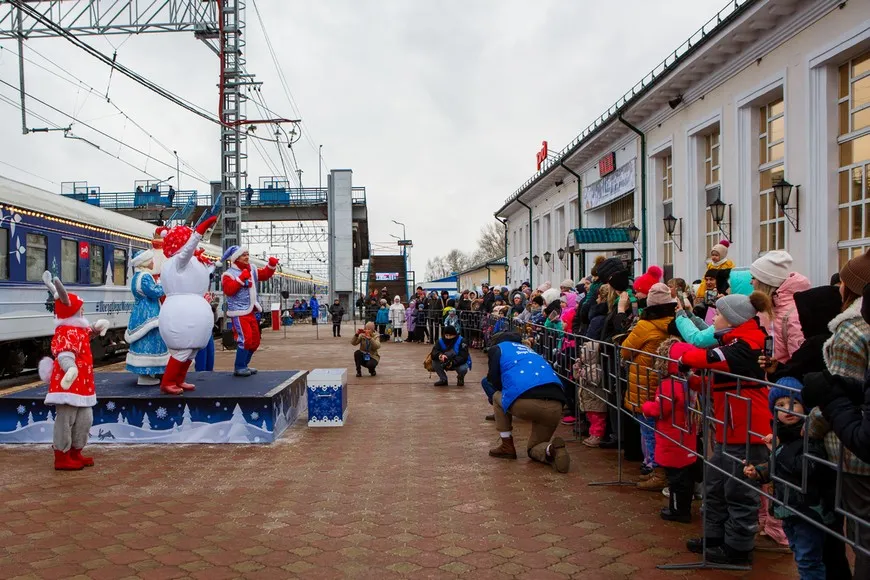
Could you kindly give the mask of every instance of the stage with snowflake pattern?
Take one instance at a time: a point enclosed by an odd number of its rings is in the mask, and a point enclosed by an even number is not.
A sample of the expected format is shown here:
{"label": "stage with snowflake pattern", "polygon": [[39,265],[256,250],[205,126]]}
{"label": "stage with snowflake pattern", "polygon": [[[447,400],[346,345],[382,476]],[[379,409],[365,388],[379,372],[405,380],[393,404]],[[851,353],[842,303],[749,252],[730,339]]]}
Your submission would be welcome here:
{"label": "stage with snowflake pattern", "polygon": [[[305,411],[306,371],[263,371],[251,377],[241,378],[219,372],[190,373],[187,380],[196,385],[196,390],[179,396],[163,395],[157,387],[141,387],[136,385],[136,376],[125,372],[96,373],[95,379],[98,402],[94,409],[94,423],[90,433],[90,443],[145,443],[149,444],[190,443],[225,443],[248,444],[271,443]],[[42,385],[0,397],[0,443],[51,443],[55,411],[53,406],[43,404],[48,387]]]}

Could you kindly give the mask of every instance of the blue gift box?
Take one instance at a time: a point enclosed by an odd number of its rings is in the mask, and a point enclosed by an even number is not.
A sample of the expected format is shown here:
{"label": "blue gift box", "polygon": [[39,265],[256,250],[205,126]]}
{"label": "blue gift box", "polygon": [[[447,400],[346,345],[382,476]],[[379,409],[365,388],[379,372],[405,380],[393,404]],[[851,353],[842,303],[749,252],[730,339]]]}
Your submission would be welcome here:
{"label": "blue gift box", "polygon": [[308,412],[309,420],[307,424],[311,427],[332,427],[343,426],[347,417],[347,370],[342,368],[333,369],[314,369],[308,376],[307,394]]}

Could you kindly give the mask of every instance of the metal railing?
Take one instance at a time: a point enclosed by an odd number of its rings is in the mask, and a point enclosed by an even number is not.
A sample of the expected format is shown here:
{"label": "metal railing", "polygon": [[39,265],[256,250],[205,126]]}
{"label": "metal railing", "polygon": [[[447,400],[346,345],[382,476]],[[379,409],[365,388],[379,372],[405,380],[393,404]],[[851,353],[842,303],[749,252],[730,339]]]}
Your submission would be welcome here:
{"label": "metal railing", "polygon": [[[138,192],[122,192],[80,191],[62,194],[66,197],[108,209],[130,209],[154,207],[167,208],[183,208],[191,201],[198,207],[211,206],[213,201],[210,193],[199,193],[194,190],[177,191],[170,201],[168,191],[162,190],[155,192],[148,191]],[[263,189],[242,190],[239,201],[243,207],[297,207],[326,204],[328,197],[326,188],[269,188]],[[364,187],[354,187],[352,191],[352,203],[357,206],[366,204],[366,193]]]}
{"label": "metal railing", "polygon": [[[822,419],[818,409],[800,411],[793,406],[802,393],[790,386],[712,369],[691,369],[673,359],[537,325],[513,322],[511,329],[554,367],[575,406],[575,414],[584,413],[583,401],[596,400],[607,409],[609,425],[616,438],[616,479],[588,484],[630,486],[637,484],[625,477],[622,452],[625,446],[624,425],[633,421],[643,430],[653,429],[657,445],[669,442],[700,463],[703,483],[726,480],[731,490],[739,489],[761,508],[762,497],[773,512],[825,533],[825,551],[840,542],[851,547],[860,557],[870,557],[870,523],[850,506],[867,501],[867,497],[855,496],[855,485],[844,486],[844,480],[870,477],[850,474],[844,467],[844,458],[850,453]],[[753,421],[760,404],[770,416],[767,401],[769,389],[776,387],[788,393],[789,405],[775,407],[774,412],[804,422],[804,428],[796,439],[792,431],[788,456],[778,452],[784,428],[778,422]],[[729,499],[719,486],[704,485],[701,538],[723,537],[725,520],[714,521],[724,505],[727,510]],[[710,547],[704,541],[699,562],[658,566],[663,569],[719,569],[746,570],[746,566],[718,564],[706,559]],[[748,464],[758,467],[757,471],[767,473],[764,482],[773,484],[772,490],[743,473]],[[467,313],[468,326],[473,326],[475,314],[480,318],[480,334],[490,314]],[[745,425],[735,418],[742,414],[747,417]],[[655,465],[655,456],[643,458]],[[649,427],[649,418],[655,419],[655,427]],[[753,534],[756,521],[746,533]],[[809,508],[803,504],[808,501],[816,502]],[[482,343],[488,347],[492,337]],[[825,432],[823,441],[816,435]],[[637,360],[653,361],[645,365]]]}

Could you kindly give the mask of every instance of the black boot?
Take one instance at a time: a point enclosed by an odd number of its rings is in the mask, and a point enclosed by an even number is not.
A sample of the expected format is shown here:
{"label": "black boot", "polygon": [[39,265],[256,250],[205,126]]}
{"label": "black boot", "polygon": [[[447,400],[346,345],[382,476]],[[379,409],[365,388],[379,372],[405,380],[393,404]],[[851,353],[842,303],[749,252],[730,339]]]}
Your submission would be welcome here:
{"label": "black boot", "polygon": [[753,551],[751,550],[748,551],[736,550],[724,543],[722,545],[714,548],[710,548],[708,543],[708,548],[706,557],[709,562],[720,564],[738,566],[751,566]]}
{"label": "black boot", "polygon": [[687,494],[683,493],[677,494],[672,492],[669,497],[669,507],[661,509],[660,516],[663,520],[684,523],[691,523],[691,493]]}
{"label": "black boot", "polygon": [[361,368],[362,367],[358,366],[356,368],[356,376],[358,377],[362,377]]}
{"label": "black boot", "polygon": [[[688,550],[699,555],[703,552],[703,538],[692,538],[687,541],[686,545]],[[724,538],[718,537],[710,537],[706,539],[708,552],[713,548],[721,547],[724,543]]]}

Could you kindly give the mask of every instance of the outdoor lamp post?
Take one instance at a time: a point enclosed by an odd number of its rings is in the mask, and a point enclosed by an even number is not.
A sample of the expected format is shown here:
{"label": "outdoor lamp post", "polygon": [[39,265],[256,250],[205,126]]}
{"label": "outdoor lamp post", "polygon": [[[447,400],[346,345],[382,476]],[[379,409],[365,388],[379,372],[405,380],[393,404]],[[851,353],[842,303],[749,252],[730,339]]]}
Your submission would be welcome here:
{"label": "outdoor lamp post", "polygon": [[[717,226],[722,234],[729,240],[731,239],[730,222],[730,204],[726,205],[719,197],[714,202],[709,205],[712,220]],[[726,208],[727,210],[728,208],[729,218],[728,222],[724,221]],[[723,226],[729,226],[727,232]]]}
{"label": "outdoor lamp post", "polygon": [[[786,219],[792,224],[796,232],[800,232],[799,221],[799,204],[800,198],[799,194],[800,186],[794,186],[788,182],[784,178],[773,184],[775,201]],[[793,187],[797,188],[794,208],[788,206],[791,196],[791,191]]]}
{"label": "outdoor lamp post", "polygon": [[[673,216],[673,214],[670,214],[663,219],[665,231],[670,237],[671,240],[678,249],[680,251],[682,251],[681,243],[682,233],[682,219],[678,219]],[[675,233],[677,224],[679,223],[679,233]],[[679,237],[680,242],[676,241]]]}

